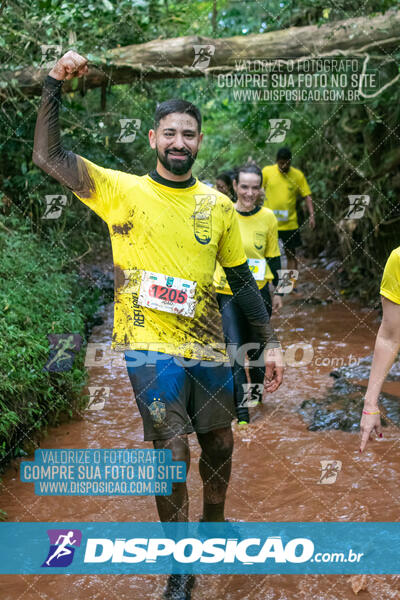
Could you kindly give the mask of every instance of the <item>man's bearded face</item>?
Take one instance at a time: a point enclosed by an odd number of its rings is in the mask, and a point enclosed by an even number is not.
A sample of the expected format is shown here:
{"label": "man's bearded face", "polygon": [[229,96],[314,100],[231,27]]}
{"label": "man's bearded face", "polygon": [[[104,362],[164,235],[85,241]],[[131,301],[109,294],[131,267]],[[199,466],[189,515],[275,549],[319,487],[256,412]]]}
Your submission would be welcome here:
{"label": "man's bearded face", "polygon": [[157,156],[163,166],[169,171],[176,175],[183,175],[189,171],[195,162],[197,156],[197,152],[193,155],[190,151],[183,148],[179,149],[175,148],[165,150],[163,153],[157,144],[156,149]]}

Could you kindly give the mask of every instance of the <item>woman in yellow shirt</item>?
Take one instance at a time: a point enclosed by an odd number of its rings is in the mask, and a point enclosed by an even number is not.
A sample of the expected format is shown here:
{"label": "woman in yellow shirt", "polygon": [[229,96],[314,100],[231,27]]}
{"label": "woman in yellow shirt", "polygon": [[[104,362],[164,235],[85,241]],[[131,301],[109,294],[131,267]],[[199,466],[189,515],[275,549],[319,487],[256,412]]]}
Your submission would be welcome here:
{"label": "woman in yellow shirt", "polygon": [[365,397],[362,417],[360,425],[361,439],[360,451],[363,451],[373,431],[382,438],[382,434],[378,401],[383,383],[396,357],[400,347],[400,246],[391,253],[385,267],[380,290],[383,313],[382,321],[377,335],[368,385]]}
{"label": "woman in yellow shirt", "polygon": [[[274,294],[272,302],[269,291],[270,280],[277,286],[279,279],[277,272],[280,268],[280,252],[278,240],[278,223],[273,211],[265,207],[258,206],[258,200],[262,183],[262,171],[256,164],[241,166],[237,171],[233,184],[237,198],[236,207],[242,240],[250,268],[259,288],[269,315],[273,310],[279,310],[283,304],[280,294]],[[225,338],[231,358],[234,381],[235,405],[239,423],[249,423],[247,378],[244,366],[245,351],[237,352],[237,349],[252,343],[249,325],[228,284],[223,268],[217,263],[214,280],[219,305],[221,313]],[[257,350],[250,349],[246,352],[252,364],[249,368],[250,384],[263,384],[265,369],[260,358],[263,348]],[[261,403],[261,394],[257,395]]]}

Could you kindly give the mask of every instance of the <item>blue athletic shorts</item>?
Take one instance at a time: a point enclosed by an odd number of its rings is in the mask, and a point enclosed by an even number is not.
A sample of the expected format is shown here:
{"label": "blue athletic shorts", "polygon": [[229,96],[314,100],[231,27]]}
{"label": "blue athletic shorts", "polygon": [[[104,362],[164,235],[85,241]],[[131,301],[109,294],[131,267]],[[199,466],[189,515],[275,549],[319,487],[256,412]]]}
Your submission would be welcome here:
{"label": "blue athletic shorts", "polygon": [[143,422],[144,432],[144,441],[165,439],[194,432],[205,433],[215,429],[229,427],[235,415],[233,396],[233,381],[230,363],[216,363],[212,361],[185,361],[184,358],[167,354],[137,350],[124,352],[128,373]]}

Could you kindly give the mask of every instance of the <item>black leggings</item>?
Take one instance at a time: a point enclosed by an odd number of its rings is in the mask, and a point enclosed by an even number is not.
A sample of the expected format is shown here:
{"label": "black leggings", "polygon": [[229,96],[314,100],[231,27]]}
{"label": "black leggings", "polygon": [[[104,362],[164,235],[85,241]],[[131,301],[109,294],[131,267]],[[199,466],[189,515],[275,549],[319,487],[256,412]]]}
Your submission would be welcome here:
{"label": "black leggings", "polygon": [[[217,293],[217,298],[221,314],[225,341],[228,346],[228,352],[231,358],[233,350],[235,351],[243,345],[254,342],[251,336],[251,328],[244,313],[232,295],[221,294]],[[234,383],[234,398],[236,413],[239,421],[245,421],[249,422],[249,412],[247,406],[243,406],[247,398],[244,385],[248,383],[244,365],[244,356],[240,357],[240,352],[237,360],[233,361],[232,371]],[[265,367],[263,363],[262,366],[249,366],[249,372],[250,380],[251,384],[264,383]],[[260,291],[269,315],[271,317],[272,307],[268,283]],[[250,361],[258,361],[263,353],[263,347],[257,350],[253,349],[248,351],[247,354]],[[229,344],[233,344],[233,348],[229,348]]]}

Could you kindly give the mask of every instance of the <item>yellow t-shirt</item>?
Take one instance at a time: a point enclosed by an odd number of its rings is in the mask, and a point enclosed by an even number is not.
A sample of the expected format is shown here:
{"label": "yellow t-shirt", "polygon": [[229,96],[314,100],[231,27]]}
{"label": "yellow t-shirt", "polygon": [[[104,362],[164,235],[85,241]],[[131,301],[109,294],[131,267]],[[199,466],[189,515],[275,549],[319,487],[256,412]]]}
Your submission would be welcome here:
{"label": "yellow t-shirt", "polygon": [[298,228],[296,205],[297,196],[305,197],[312,194],[304,175],[300,170],[291,166],[287,174],[281,173],[277,164],[273,165],[267,166],[262,169],[263,177],[263,186],[266,195],[265,206],[272,209],[278,221],[278,230],[293,230]]}
{"label": "yellow t-shirt", "polygon": [[[267,282],[273,280],[273,275],[265,259],[267,257],[275,257],[280,256],[280,252],[278,240],[278,222],[272,210],[262,207],[254,213],[238,213],[238,218],[240,231],[247,259],[250,259],[249,265],[255,276],[259,289],[263,288]],[[228,294],[232,294],[223,269],[221,265],[217,263],[214,279],[214,284],[218,293]],[[261,275],[265,268],[265,276],[261,279],[257,278],[259,273]]]}
{"label": "yellow t-shirt", "polygon": [[223,266],[234,267],[246,261],[235,210],[230,199],[196,180],[194,185],[181,189],[172,188],[154,181],[149,175],[139,176],[100,167],[84,159],[95,188],[90,198],[78,197],[107,223],[111,237],[115,275],[113,349],[122,351],[134,349],[157,351],[195,359],[226,360],[221,320],[213,286],[213,276],[217,257]]}
{"label": "yellow t-shirt", "polygon": [[391,253],[386,263],[381,283],[380,294],[395,303],[400,305],[400,246]]}

